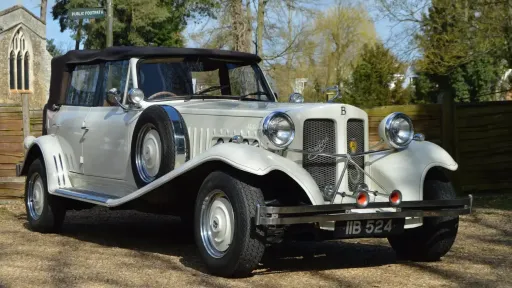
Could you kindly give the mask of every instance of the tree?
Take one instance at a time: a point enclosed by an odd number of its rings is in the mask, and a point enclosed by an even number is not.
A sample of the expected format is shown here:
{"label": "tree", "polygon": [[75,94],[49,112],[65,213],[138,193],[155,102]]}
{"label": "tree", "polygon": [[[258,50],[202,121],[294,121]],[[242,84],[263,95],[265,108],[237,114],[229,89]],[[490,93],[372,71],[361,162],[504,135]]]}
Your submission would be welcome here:
{"label": "tree", "polygon": [[433,88],[436,93],[449,92],[457,102],[470,102],[492,100],[499,80],[504,72],[506,44],[505,39],[501,33],[502,29],[495,25],[495,21],[500,21],[503,6],[499,5],[492,5],[486,2],[459,0],[455,1],[439,0],[433,0],[428,14],[423,15],[421,32],[416,37],[418,45],[422,52],[422,58],[417,61],[418,73],[424,75],[423,79],[433,83],[426,85]]}
{"label": "tree", "polygon": [[338,3],[316,18],[314,31],[317,36],[316,40],[319,44],[318,51],[321,56],[319,60],[320,67],[323,67],[323,86],[340,85],[351,73],[352,68],[357,64],[360,52],[363,46],[376,42],[376,31],[372,20],[367,10],[362,6],[348,5],[339,0]]}
{"label": "tree", "polygon": [[60,56],[64,54],[64,51],[56,46],[54,42],[54,39],[47,39],[46,42],[47,42],[46,47],[47,50],[53,58],[54,57]]}
{"label": "tree", "polygon": [[[113,4],[113,26],[114,46],[120,46],[124,45],[141,46],[153,45],[160,46],[183,46],[184,40],[182,33],[186,26],[188,20],[199,16],[210,15],[212,10],[217,4],[217,0],[185,0],[181,1],[165,0],[116,0]],[[75,37],[80,41],[85,40],[84,44],[85,48],[102,48],[106,46],[105,19],[98,19],[84,20],[83,26],[68,18],[68,9],[82,7],[104,7],[104,0],[57,0],[52,10],[54,20],[59,19],[61,31],[69,29],[75,32]]]}
{"label": "tree", "polygon": [[350,79],[347,84],[345,97],[341,98],[343,102],[361,107],[368,107],[399,104],[407,104],[409,100],[406,91],[402,88],[405,69],[405,65],[396,58],[382,43],[378,42],[374,44],[365,44],[360,58],[360,62],[356,65]]}

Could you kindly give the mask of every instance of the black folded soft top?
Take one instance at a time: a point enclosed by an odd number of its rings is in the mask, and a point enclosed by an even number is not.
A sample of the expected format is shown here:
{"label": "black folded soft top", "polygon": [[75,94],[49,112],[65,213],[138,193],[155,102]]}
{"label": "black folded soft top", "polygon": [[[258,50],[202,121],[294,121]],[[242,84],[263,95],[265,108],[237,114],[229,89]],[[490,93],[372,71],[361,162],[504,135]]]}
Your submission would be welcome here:
{"label": "black folded soft top", "polygon": [[145,58],[186,57],[198,57],[217,58],[252,63],[257,63],[261,61],[260,57],[254,54],[234,51],[212,49],[190,48],[158,47],[133,47],[123,46],[121,47],[111,47],[99,50],[72,50],[61,56],[53,58],[51,64],[52,72],[51,70],[50,94],[47,105],[59,104],[63,103],[70,75],[76,65],[101,63],[102,62],[126,60],[133,58]]}

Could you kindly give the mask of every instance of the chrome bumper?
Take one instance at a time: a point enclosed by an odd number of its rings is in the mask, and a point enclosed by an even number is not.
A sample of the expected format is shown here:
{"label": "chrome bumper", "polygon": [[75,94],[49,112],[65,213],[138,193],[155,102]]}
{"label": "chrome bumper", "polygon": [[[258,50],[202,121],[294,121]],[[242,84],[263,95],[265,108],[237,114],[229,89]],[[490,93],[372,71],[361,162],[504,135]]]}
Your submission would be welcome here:
{"label": "chrome bumper", "polygon": [[17,163],[16,166],[16,177],[20,177],[21,176],[21,172],[23,167],[23,163],[21,162],[22,163]]}
{"label": "chrome bumper", "polygon": [[459,199],[445,200],[404,201],[397,207],[390,206],[388,202],[373,202],[368,204],[367,208],[394,208],[397,212],[371,212],[367,213],[351,212],[352,208],[360,210],[355,204],[339,204],[296,206],[278,207],[258,206],[257,210],[256,225],[286,225],[333,221],[361,220],[368,219],[383,219],[396,218],[419,217],[457,216],[471,213],[473,198],[471,194],[468,197]]}

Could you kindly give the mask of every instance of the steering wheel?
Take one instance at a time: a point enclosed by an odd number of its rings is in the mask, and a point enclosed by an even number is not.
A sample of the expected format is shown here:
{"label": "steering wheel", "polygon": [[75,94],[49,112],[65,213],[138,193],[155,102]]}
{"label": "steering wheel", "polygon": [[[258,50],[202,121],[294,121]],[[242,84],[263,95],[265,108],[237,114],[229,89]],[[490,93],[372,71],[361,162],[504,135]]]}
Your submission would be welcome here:
{"label": "steering wheel", "polygon": [[177,95],[171,92],[165,91],[161,91],[163,92],[158,92],[148,97],[147,100],[151,100],[162,96],[165,95],[169,95],[174,97],[178,96]]}

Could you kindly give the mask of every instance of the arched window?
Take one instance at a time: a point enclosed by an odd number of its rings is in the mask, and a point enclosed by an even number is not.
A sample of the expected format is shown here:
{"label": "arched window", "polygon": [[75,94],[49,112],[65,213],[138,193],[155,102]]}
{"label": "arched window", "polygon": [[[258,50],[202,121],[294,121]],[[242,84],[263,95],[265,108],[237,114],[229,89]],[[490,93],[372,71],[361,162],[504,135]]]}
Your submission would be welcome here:
{"label": "arched window", "polygon": [[20,90],[22,89],[22,79],[23,81],[22,74],[23,70],[22,63],[22,54],[20,53],[18,53],[17,62],[17,75],[17,89]]}
{"label": "arched window", "polygon": [[18,29],[15,33],[12,41],[10,46],[9,59],[9,70],[10,84],[9,88],[13,90],[28,90],[30,87],[30,59],[28,50],[30,42],[25,39],[22,29]]}
{"label": "arched window", "polygon": [[9,61],[9,66],[10,84],[10,89],[16,89],[15,86],[15,57],[16,59],[15,52],[13,51],[11,51]]}
{"label": "arched window", "polygon": [[26,52],[24,56],[24,90],[29,90],[29,66],[30,68],[29,63],[30,57],[28,52]]}

